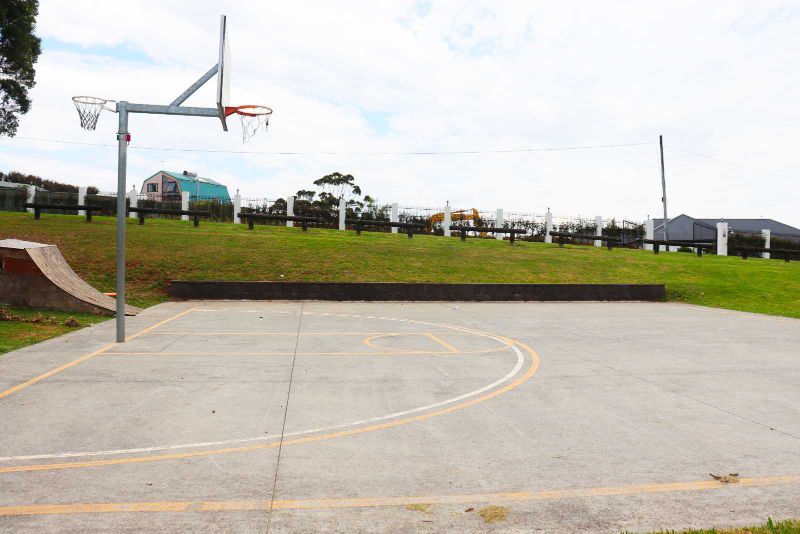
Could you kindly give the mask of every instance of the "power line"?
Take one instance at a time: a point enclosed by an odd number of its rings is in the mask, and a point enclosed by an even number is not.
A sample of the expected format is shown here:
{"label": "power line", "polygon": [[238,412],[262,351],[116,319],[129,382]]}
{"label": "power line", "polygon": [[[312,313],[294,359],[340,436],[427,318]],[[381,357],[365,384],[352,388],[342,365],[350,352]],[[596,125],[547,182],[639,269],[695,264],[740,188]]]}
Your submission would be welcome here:
{"label": "power line", "polygon": [[[651,142],[627,143],[528,148],[434,151],[342,151],[338,152],[328,151],[313,152],[295,151],[266,151],[224,150],[192,148],[141,146],[132,145],[130,149],[135,150],[223,154],[239,154],[289,156],[436,156],[459,155],[502,154],[566,151],[631,147],[653,145],[652,141]],[[792,181],[800,182],[798,178],[766,171],[685,149],[672,145],[665,145],[672,149],[701,158],[765,175]],[[71,145],[110,148],[118,148],[116,144],[93,143],[58,139],[39,138],[18,136],[10,139]]]}
{"label": "power line", "polygon": [[800,179],[757,169],[744,165],[710,156],[684,149],[671,145],[666,145],[675,150],[713,161],[736,167],[751,171],[752,172],[775,177],[793,181],[800,182]]}
{"label": "power line", "polygon": [[[499,149],[438,151],[374,151],[310,152],[280,151],[217,150],[213,149],[200,149],[173,147],[131,146],[130,150],[141,150],[182,152],[237,154],[275,155],[286,156],[324,156],[328,155],[347,156],[403,156],[430,155],[434,156],[447,155],[494,154],[524,153],[578,150],[630,147],[648,145],[653,145],[652,141],[644,143],[633,143],[552,147]],[[67,140],[25,137],[18,136],[13,139],[62,144],[100,147],[117,148],[116,144],[91,143]]]}

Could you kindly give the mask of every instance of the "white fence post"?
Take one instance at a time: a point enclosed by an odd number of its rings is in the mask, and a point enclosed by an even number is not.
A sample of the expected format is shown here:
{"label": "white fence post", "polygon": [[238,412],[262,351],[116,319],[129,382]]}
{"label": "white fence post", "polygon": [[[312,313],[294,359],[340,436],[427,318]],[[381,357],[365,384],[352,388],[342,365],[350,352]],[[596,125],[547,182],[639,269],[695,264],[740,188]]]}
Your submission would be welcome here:
{"label": "white fence post", "polygon": [[[503,228],[504,220],[503,209],[498,208],[496,212],[496,222],[495,226],[499,228]],[[505,234],[499,233],[494,236],[498,240],[503,240]]]}
{"label": "white fence post", "polygon": [[[398,203],[391,203],[390,220],[392,222],[399,222],[399,207]],[[391,233],[398,233],[398,227],[391,227]]]}
{"label": "white fence post", "polygon": [[[654,221],[651,219],[646,220],[644,225],[645,237],[646,240],[654,240]],[[643,246],[643,250],[653,250],[653,245],[645,243]]]}
{"label": "white fence post", "polygon": [[339,221],[338,226],[339,230],[346,230],[346,200],[342,197],[339,202]]}
{"label": "white fence post", "polygon": [[728,222],[720,222],[716,224],[717,228],[717,256],[727,256],[728,252]]}
{"label": "white fence post", "polygon": [[242,222],[238,215],[241,213],[241,198],[238,188],[234,196],[233,215],[233,220],[234,224],[241,224]]}
{"label": "white fence post", "polygon": [[[134,185],[128,193],[129,203],[129,208],[131,209],[138,207],[138,193]],[[133,211],[129,211],[129,217],[134,219],[138,217],[138,213],[134,213]]]}
{"label": "white fence post", "polygon": [[[294,206],[295,196],[288,196],[287,199],[287,216],[294,216]],[[286,227],[294,227],[294,222],[286,220]]]}
{"label": "white fence post", "polygon": [[[32,185],[28,185],[27,188],[27,202],[30,203],[36,202],[35,201],[36,186]],[[34,213],[34,208],[27,208],[28,213]]]}
{"label": "white fence post", "polygon": [[[762,233],[765,242],[764,247],[768,249],[771,248],[771,229],[763,229]],[[768,252],[764,252],[761,257],[765,259],[770,259],[772,253]]]}
{"label": "white fence post", "polygon": [[451,232],[450,227],[452,224],[452,214],[451,207],[448,202],[444,209],[443,228],[443,235],[446,237],[451,237]]}
{"label": "white fence post", "polygon": [[545,217],[545,232],[544,243],[552,243],[553,238],[550,234],[551,231],[553,231],[553,217],[549,207]]}
{"label": "white fence post", "polygon": [[[595,219],[596,228],[596,232],[595,235],[598,236],[602,236],[602,229],[603,221],[601,216],[596,216]],[[598,247],[602,246],[602,241],[598,240],[594,240],[594,246]]]}
{"label": "white fence post", "polygon": [[[85,199],[87,192],[87,187],[78,187],[78,205],[85,205]],[[86,216],[85,210],[79,210],[78,213],[79,216]]]}
{"label": "white fence post", "polygon": [[[187,191],[183,191],[181,195],[182,199],[181,210],[189,210],[189,205],[190,193]],[[181,215],[181,221],[189,221],[189,216],[187,215]]]}

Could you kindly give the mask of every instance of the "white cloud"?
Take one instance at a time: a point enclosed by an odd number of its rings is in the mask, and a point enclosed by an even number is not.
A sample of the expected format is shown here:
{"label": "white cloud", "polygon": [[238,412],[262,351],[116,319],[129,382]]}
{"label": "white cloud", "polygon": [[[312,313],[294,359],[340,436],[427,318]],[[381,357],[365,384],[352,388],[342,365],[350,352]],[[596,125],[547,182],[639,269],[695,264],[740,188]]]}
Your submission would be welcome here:
{"label": "white cloud", "polygon": [[[167,103],[215,62],[219,10],[226,12],[233,41],[233,102],[271,105],[275,111],[270,131],[242,147],[236,124],[224,135],[215,120],[151,116],[132,116],[133,145],[257,151],[412,151],[492,149],[648,142],[654,145],[611,149],[495,155],[412,156],[279,156],[131,150],[129,176],[136,184],[159,167],[190,168],[222,180],[249,196],[275,197],[289,194],[332,170],[354,173],[365,191],[383,200],[412,205],[497,207],[541,213],[549,206],[557,213],[642,218],[660,213],[660,180],[656,146],[658,133],[666,136],[670,213],[686,212],[698,216],[767,216],[800,226],[796,205],[800,182],[762,175],[674,151],[672,145],[800,179],[800,166],[793,155],[800,115],[795,89],[800,81],[800,8],[789,2],[671,2],[662,6],[643,2],[535,4],[531,2],[448,1],[427,3],[234,2],[222,8],[215,2],[159,2],[147,0],[119,2],[62,2],[42,1],[38,31],[52,46],[45,49],[38,66],[33,110],[23,118],[19,136],[113,143],[117,117],[106,112],[96,133],[80,132],[69,97],[80,93],[148,103]],[[115,186],[114,148],[66,147],[16,140],[1,140],[1,165],[58,179],[68,170],[71,180],[111,189]],[[211,83],[186,104],[214,105]],[[387,131],[376,131],[368,120],[370,111],[386,117]],[[120,50],[136,51],[141,58],[130,58]]]}

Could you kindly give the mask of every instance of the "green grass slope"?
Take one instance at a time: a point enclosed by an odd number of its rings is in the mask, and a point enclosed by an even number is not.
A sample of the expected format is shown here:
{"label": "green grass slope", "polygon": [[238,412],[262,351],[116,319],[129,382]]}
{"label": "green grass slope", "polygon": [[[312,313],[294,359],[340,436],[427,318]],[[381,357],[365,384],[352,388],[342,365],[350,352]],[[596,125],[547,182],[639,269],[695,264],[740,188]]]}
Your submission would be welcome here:
{"label": "green grass slope", "polygon": [[109,319],[108,318],[94,315],[6,306],[2,305],[2,295],[0,295],[0,354],[71,332],[83,327]]}
{"label": "green grass slope", "polygon": [[[241,225],[202,222],[199,228],[193,228],[191,222],[151,219],[141,227],[134,218],[128,221],[128,269],[129,297],[133,304],[146,306],[165,300],[169,279],[205,280],[209,279],[238,280],[525,283],[666,283],[668,300],[800,318],[800,262],[706,256],[699,258],[686,252],[655,255],[648,251],[617,249],[609,252],[604,248],[521,243],[511,248],[507,241],[471,239],[464,243],[458,239],[419,235],[410,240],[405,235],[365,232],[359,238],[353,233],[314,228],[303,234],[299,228],[261,226],[252,231]],[[44,214],[38,222],[29,214],[0,212],[0,238],[17,238],[58,245],[73,269],[101,291],[114,291],[115,219],[98,216],[88,225],[81,217]]]}

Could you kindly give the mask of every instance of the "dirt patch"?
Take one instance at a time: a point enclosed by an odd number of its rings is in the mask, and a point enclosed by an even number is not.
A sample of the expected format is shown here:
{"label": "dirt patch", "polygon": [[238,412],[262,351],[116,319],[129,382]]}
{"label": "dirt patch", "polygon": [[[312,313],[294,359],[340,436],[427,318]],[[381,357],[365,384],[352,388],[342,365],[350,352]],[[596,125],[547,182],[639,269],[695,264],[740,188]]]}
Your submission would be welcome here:
{"label": "dirt patch", "polygon": [[8,308],[0,307],[0,321],[17,322],[24,322],[36,324],[44,324],[53,325],[57,324],[56,318],[44,316],[40,313],[30,317],[24,317],[14,313],[10,310]]}
{"label": "dirt patch", "polygon": [[6,321],[13,322],[22,320],[21,316],[15,314],[6,308],[0,306],[0,321]]}
{"label": "dirt patch", "polygon": [[484,519],[485,523],[492,523],[501,522],[506,520],[508,515],[508,508],[501,506],[492,505],[483,508],[478,511],[479,515]]}
{"label": "dirt patch", "polygon": [[422,513],[430,513],[431,509],[431,504],[427,503],[412,503],[414,504],[409,504],[405,506],[406,510],[419,512]]}
{"label": "dirt patch", "polygon": [[737,473],[722,474],[718,475],[712,473],[708,473],[711,477],[723,483],[739,483],[739,474]]}
{"label": "dirt patch", "polygon": [[[29,317],[24,317],[13,312],[9,309],[4,307],[0,307],[0,321],[28,323],[35,324],[57,326],[59,323],[56,317],[46,316],[40,313]],[[71,316],[62,323],[64,327],[76,328],[84,326],[79,320],[72,316]]]}
{"label": "dirt patch", "polygon": [[34,316],[26,319],[21,319],[24,321],[30,323],[37,324],[41,324],[54,325],[58,323],[54,317],[48,317],[41,314],[38,314]]}

